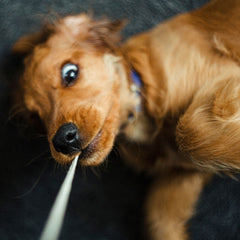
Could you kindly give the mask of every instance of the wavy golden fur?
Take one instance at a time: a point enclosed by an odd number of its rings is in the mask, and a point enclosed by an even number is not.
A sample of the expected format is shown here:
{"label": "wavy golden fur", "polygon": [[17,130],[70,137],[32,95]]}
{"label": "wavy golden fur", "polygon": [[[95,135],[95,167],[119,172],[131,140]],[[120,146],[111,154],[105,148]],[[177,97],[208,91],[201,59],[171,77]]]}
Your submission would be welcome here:
{"label": "wavy golden fur", "polygon": [[[150,239],[179,240],[189,239],[186,223],[193,213],[195,204],[204,185],[213,173],[221,171],[228,173],[240,170],[240,79],[240,4],[238,0],[214,0],[198,10],[172,18],[149,31],[132,37],[120,47],[118,33],[122,25],[119,21],[111,22],[106,20],[96,21],[86,15],[68,16],[49,26],[39,33],[22,38],[14,45],[14,51],[24,56],[24,73],[20,79],[23,102],[27,109],[37,113],[45,125],[52,154],[55,159],[62,163],[70,162],[76,154],[80,154],[80,163],[84,165],[96,165],[103,161],[111,150],[115,140],[118,141],[125,160],[139,170],[146,170],[155,176],[156,180],[150,192],[146,205],[146,218]],[[81,136],[81,149],[73,154],[66,154],[54,148],[53,139],[60,127],[67,123],[75,123]],[[77,80],[70,86],[64,86],[61,77],[61,68],[66,63],[73,63],[79,66],[80,72]],[[143,84],[141,91],[141,111],[136,110],[140,99],[132,88],[131,69],[135,69],[141,77]]]}

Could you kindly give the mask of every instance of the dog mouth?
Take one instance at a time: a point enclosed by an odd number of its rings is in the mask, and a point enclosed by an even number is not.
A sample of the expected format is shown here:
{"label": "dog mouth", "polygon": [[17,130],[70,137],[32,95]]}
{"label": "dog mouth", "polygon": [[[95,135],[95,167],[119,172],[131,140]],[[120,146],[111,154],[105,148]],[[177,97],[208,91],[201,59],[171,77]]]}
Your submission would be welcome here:
{"label": "dog mouth", "polygon": [[79,160],[85,160],[91,158],[91,157],[95,152],[96,154],[98,144],[100,140],[102,133],[101,129],[97,134],[87,146],[79,151]]}

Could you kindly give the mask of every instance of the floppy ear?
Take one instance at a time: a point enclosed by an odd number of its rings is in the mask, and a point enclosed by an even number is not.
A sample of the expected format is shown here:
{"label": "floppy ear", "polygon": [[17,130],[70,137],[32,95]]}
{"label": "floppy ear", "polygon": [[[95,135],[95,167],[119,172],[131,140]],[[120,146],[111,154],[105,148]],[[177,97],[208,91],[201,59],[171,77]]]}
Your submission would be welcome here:
{"label": "floppy ear", "polygon": [[109,45],[115,44],[120,41],[120,34],[119,34],[123,27],[125,26],[126,22],[125,20],[117,20],[111,21],[107,19],[102,20],[98,21],[97,21],[93,23],[91,27],[89,29],[89,39],[97,45],[105,44]]}
{"label": "floppy ear", "polygon": [[164,81],[163,82],[164,76],[164,72],[162,67],[162,63],[160,57],[156,60],[152,51],[155,51],[155,48],[151,46],[149,39],[147,31],[146,33],[139,34],[131,38],[123,45],[122,49],[126,59],[130,63],[132,68],[137,71],[141,78],[144,86],[142,94],[145,106],[149,114],[156,119],[164,115],[164,96],[166,91]]}
{"label": "floppy ear", "polygon": [[[218,52],[221,54],[231,58],[238,62],[240,62],[240,49],[239,44],[240,40],[239,36],[236,36],[236,34],[232,35],[228,35],[227,33],[223,34],[214,34],[213,37],[213,48]],[[231,36],[230,38],[228,37]]]}
{"label": "floppy ear", "polygon": [[50,35],[53,31],[53,30],[50,25],[45,25],[42,29],[41,31],[24,36],[19,39],[13,46],[12,50],[13,54],[24,57],[25,56],[31,52],[36,45],[41,43],[45,42]]}

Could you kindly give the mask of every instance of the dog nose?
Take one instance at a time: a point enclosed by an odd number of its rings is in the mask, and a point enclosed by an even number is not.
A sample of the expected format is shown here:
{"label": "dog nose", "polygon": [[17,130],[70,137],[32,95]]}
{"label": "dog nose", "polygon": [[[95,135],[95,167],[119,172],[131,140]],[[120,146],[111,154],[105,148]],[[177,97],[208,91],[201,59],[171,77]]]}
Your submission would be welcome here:
{"label": "dog nose", "polygon": [[72,123],[66,123],[59,128],[52,140],[53,145],[56,151],[68,155],[70,155],[77,152],[81,150],[80,143],[80,138],[78,129],[76,125]]}

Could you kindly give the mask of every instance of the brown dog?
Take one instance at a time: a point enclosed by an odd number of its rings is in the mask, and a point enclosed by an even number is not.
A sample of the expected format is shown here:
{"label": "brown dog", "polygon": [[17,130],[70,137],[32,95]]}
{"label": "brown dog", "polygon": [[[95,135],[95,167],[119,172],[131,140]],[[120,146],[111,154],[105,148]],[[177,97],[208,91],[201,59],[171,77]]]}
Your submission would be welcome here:
{"label": "brown dog", "polygon": [[130,38],[120,49],[118,35],[122,22],[96,21],[86,15],[71,16],[63,18],[56,23],[48,26],[38,33],[22,38],[14,47],[14,51],[25,56],[25,69],[20,81],[22,98],[27,110],[37,113],[45,125],[52,155],[60,163],[71,162],[74,157],[80,154],[79,162],[84,165],[95,165],[101,163],[111,150],[115,139],[117,139],[126,160],[140,170],[147,170],[156,176],[156,181],[150,193],[146,206],[147,221],[151,239],[183,240],[188,238],[186,222],[192,216],[195,204],[203,186],[212,174],[221,171],[229,173],[239,170],[240,166],[240,82],[239,78],[240,74],[240,2],[236,0],[214,0],[199,10],[178,16],[147,32]]}

